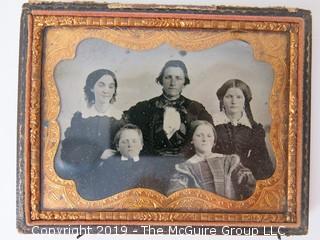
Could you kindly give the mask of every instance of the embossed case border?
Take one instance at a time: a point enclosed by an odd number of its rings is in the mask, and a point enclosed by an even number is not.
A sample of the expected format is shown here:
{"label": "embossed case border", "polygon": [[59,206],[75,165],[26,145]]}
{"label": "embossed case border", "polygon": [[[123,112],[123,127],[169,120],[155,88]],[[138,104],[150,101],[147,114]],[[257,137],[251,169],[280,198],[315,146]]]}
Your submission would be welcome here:
{"label": "embossed case border", "polygon": [[[187,226],[216,226],[219,235],[223,225],[245,227],[256,227],[262,231],[263,226],[284,226],[285,234],[307,234],[308,223],[309,158],[311,63],[311,15],[309,11],[297,9],[271,8],[212,7],[108,4],[78,3],[41,3],[41,4],[24,4],[21,20],[18,121],[17,170],[17,227],[21,232],[32,233],[32,227],[38,225],[55,227],[73,225],[127,225],[129,233],[136,233],[135,226],[146,224],[162,227],[170,225]],[[148,211],[133,207],[128,211],[100,211],[98,205],[111,203],[106,200],[92,205],[91,211],[82,210],[89,204],[76,197],[73,201],[79,201],[81,207],[78,211],[44,210],[41,194],[40,179],[43,173],[40,161],[41,147],[47,156],[54,154],[59,140],[54,134],[57,127],[56,118],[59,108],[59,102],[54,97],[43,94],[42,88],[51,88],[56,91],[51,73],[55,64],[45,64],[43,51],[51,50],[44,43],[44,31],[53,26],[68,27],[90,26],[96,28],[103,27],[163,29],[169,30],[202,30],[209,29],[228,30],[232,36],[228,39],[242,39],[254,44],[254,40],[246,33],[252,31],[263,32],[286,33],[289,40],[286,49],[287,57],[283,60],[288,62],[285,68],[276,67],[279,71],[274,84],[271,101],[273,117],[282,112],[274,106],[283,100],[283,106],[287,106],[287,114],[273,119],[273,131],[281,130],[284,137],[273,141],[276,156],[283,156],[279,162],[278,173],[269,180],[259,183],[258,189],[270,186],[282,178],[285,192],[280,194],[280,202],[286,199],[282,211],[274,212],[263,208],[255,205],[259,198],[267,198],[267,192],[260,191],[250,200],[238,203],[209,196],[199,191],[185,192],[186,196],[195,193],[207,200],[208,212],[188,212],[174,211],[174,202],[179,202],[185,196],[181,193],[167,199],[157,195],[164,206],[172,207]],[[45,115],[50,125],[45,136],[41,135],[41,114]],[[46,176],[51,172],[53,158],[45,157],[44,167]],[[281,78],[287,76],[288,84],[279,94],[276,90],[281,89]],[[52,104],[50,111],[42,112],[42,104]],[[136,197],[144,197],[145,191],[137,191],[132,193]],[[262,51],[254,53],[258,59],[266,59]],[[212,205],[210,211],[210,200],[220,201],[222,206]],[[287,138],[288,149],[281,152],[281,146],[285,143]],[[253,212],[248,213],[244,211],[245,207],[253,208]],[[121,193],[119,198],[131,197]],[[287,175],[283,176],[281,171],[286,171]],[[69,184],[69,191],[73,187]],[[218,208],[218,212],[211,211]],[[89,35],[83,34],[82,38]]]}

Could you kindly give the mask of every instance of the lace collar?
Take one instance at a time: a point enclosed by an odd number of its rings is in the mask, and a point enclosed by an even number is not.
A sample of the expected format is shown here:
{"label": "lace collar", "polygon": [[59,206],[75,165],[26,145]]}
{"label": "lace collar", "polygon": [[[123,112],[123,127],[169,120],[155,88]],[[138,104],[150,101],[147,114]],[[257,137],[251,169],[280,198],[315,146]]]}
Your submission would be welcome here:
{"label": "lace collar", "polygon": [[224,111],[222,111],[212,115],[213,119],[215,125],[227,124],[230,123],[235,126],[237,126],[239,124],[246,126],[250,128],[252,128],[252,126],[244,110],[242,116],[238,121],[234,122],[232,122],[227,116]]}
{"label": "lace collar", "polygon": [[103,116],[112,117],[118,120],[120,120],[122,116],[123,112],[119,110],[112,105],[110,103],[109,107],[106,112],[101,113],[97,111],[94,107],[94,106],[84,108],[81,112],[84,119],[85,118],[100,116]]}

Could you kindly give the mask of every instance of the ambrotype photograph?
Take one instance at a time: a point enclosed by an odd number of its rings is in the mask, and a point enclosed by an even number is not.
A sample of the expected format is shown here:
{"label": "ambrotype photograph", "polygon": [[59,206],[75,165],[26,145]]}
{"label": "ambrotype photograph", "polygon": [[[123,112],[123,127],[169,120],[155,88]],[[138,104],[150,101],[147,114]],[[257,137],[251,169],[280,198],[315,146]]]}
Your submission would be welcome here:
{"label": "ambrotype photograph", "polygon": [[273,70],[270,64],[255,59],[250,44],[236,39],[201,51],[186,51],[182,49],[176,49],[167,44],[163,44],[156,48],[138,51],[122,48],[108,42],[96,39],[80,41],[74,60],[63,60],[56,66],[54,74],[61,100],[61,109],[58,120],[61,131],[60,151],[55,158],[55,170],[61,178],[74,180],[81,197],[91,200],[101,199],[132,188],[147,188],[155,190],[167,196],[177,191],[188,188],[199,188],[233,200],[242,200],[249,197],[255,191],[255,181],[269,178],[273,174],[275,166],[272,148],[266,144],[270,128],[270,116],[268,100],[273,82]]}
{"label": "ambrotype photograph", "polygon": [[21,134],[18,161],[22,172],[16,187],[25,189],[25,195],[19,196],[21,213],[18,217],[22,231],[28,232],[29,227],[38,224],[76,225],[82,223],[89,225],[106,224],[111,225],[124,224],[128,226],[146,224],[157,226],[165,225],[220,226],[224,225],[261,227],[265,225],[284,226],[286,234],[303,234],[307,228],[307,202],[308,168],[309,77],[309,13],[301,9],[291,13],[285,9],[274,9],[269,13],[253,8],[235,9],[242,16],[223,14],[228,8],[213,8],[181,7],[177,9],[157,7],[150,11],[143,4],[139,7],[101,4],[68,4],[64,6],[53,4],[26,5],[23,15],[21,54],[25,54],[22,70],[20,96],[22,114],[18,123],[26,129]]}

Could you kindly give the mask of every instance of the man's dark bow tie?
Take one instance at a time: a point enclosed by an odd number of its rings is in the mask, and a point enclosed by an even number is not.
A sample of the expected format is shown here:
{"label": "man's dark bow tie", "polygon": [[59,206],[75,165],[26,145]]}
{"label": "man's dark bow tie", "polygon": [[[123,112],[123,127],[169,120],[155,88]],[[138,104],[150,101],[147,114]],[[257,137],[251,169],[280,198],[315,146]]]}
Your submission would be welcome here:
{"label": "man's dark bow tie", "polygon": [[167,107],[172,107],[176,109],[177,111],[182,112],[186,114],[187,114],[187,111],[184,105],[183,105],[185,101],[183,101],[185,100],[181,97],[177,99],[172,101],[168,99],[163,96],[162,96],[159,101],[156,102],[156,106],[159,108],[165,109]]}

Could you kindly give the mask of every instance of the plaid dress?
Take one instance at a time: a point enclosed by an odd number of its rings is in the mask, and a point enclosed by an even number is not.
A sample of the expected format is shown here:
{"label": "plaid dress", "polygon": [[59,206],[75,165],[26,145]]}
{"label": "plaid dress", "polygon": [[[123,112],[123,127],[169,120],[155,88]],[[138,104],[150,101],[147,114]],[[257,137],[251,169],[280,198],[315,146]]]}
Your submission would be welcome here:
{"label": "plaid dress", "polygon": [[[171,178],[167,193],[170,194],[176,191],[187,188],[199,188],[207,191],[212,192],[227,198],[237,200],[241,200],[250,196],[253,192],[255,188],[255,180],[252,174],[251,175],[248,182],[244,186],[240,186],[237,181],[238,179],[238,174],[241,169],[245,169],[241,164],[238,155],[233,155],[213,154],[209,158],[203,159],[197,156],[196,155],[185,162],[176,165],[176,171]],[[238,190],[241,189],[241,192]]]}

